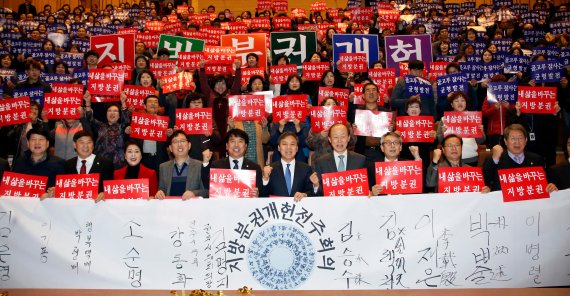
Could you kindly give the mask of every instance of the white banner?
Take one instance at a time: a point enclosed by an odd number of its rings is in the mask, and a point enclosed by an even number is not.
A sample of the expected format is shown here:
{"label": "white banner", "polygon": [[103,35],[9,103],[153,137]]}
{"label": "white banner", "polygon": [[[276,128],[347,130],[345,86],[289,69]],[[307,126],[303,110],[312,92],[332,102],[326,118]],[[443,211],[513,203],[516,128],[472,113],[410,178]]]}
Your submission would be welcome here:
{"label": "white banner", "polygon": [[0,288],[119,289],[236,289],[245,285],[256,290],[285,289],[319,290],[432,288],[509,288],[570,285],[570,191],[553,193],[550,199],[503,203],[500,192],[483,195],[476,193],[376,197],[372,198],[307,198],[296,204],[289,198],[223,200],[111,200],[98,203],[88,200],[0,198]]}

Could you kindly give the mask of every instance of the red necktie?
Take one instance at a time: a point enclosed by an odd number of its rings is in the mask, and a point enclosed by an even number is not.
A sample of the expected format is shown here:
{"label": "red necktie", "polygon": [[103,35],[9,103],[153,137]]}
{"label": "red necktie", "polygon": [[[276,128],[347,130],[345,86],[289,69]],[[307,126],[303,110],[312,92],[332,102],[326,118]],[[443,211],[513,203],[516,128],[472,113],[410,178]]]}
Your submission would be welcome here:
{"label": "red necktie", "polygon": [[80,170],[80,174],[86,174],[86,160],[83,160],[81,161],[82,163]]}

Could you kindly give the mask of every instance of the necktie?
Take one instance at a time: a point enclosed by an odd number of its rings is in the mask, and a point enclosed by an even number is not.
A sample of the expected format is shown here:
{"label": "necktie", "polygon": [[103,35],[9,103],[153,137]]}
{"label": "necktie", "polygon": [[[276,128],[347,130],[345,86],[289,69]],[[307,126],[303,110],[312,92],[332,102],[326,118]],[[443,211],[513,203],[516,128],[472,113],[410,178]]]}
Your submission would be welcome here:
{"label": "necktie", "polygon": [[81,161],[82,163],[80,170],[80,174],[86,174],[86,160],[83,160]]}
{"label": "necktie", "polygon": [[344,157],[344,155],[339,155],[338,172],[342,172],[346,170],[345,164],[343,159]]}
{"label": "necktie", "polygon": [[522,156],[518,155],[514,156],[514,159],[517,164],[521,164],[522,162]]}
{"label": "necktie", "polygon": [[233,160],[234,164],[233,170],[234,169],[239,169],[238,165],[239,161],[237,160]]}
{"label": "necktie", "polygon": [[291,195],[291,190],[292,178],[290,168],[290,164],[287,164],[287,166],[285,174],[285,179],[288,192],[289,195]]}

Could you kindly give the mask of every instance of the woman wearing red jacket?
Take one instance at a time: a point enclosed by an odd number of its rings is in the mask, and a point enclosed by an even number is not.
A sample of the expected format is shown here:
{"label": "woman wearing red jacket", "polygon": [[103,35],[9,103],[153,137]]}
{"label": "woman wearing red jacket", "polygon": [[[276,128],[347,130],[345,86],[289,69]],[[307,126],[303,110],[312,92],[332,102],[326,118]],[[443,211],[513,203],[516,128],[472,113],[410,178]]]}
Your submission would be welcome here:
{"label": "woman wearing red jacket", "polygon": [[[482,107],[482,116],[487,119],[487,129],[486,133],[487,137],[487,147],[492,147],[496,145],[500,145],[502,143],[501,138],[502,138],[504,129],[512,122],[513,118],[516,114],[515,104],[507,102],[508,101],[493,103],[489,103],[487,97],[485,97]],[[491,82],[507,82],[507,79],[504,75],[500,74],[494,76],[491,80]]]}
{"label": "woman wearing red jacket", "polygon": [[125,157],[127,165],[119,169],[114,171],[114,180],[135,179],[149,179],[149,197],[153,198],[158,189],[158,181],[156,171],[152,169],[148,168],[141,164],[142,156],[142,150],[137,143],[128,141],[125,144]]}

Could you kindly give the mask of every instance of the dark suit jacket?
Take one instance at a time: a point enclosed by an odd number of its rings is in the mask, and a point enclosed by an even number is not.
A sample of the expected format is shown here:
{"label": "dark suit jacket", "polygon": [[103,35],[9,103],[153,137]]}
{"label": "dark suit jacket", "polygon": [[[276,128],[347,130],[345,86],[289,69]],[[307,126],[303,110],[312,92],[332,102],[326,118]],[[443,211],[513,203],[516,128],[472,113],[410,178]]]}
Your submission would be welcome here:
{"label": "dark suit jacket", "polygon": [[536,154],[529,152],[524,152],[525,157],[523,163],[519,164],[509,157],[509,156],[506,150],[501,156],[497,165],[491,156],[485,162],[483,168],[483,174],[486,186],[490,186],[491,190],[496,191],[501,190],[500,182],[499,181],[498,170],[503,169],[520,168],[538,166],[545,167],[544,159],[540,156]]}
{"label": "dark suit jacket", "polygon": [[[149,196],[154,196],[158,189],[158,181],[156,171],[148,168],[141,164],[140,165],[138,177],[141,179],[145,179],[145,178],[149,180]],[[125,177],[128,165],[114,171],[114,180],[121,180],[125,179]]]}
{"label": "dark suit jacket", "polygon": [[6,171],[10,171],[10,167],[8,161],[2,158],[0,158],[0,179],[1,181],[3,177],[3,173]]}
{"label": "dark suit jacket", "polygon": [[558,165],[552,166],[549,172],[549,180],[556,185],[559,190],[570,189],[570,163],[566,159],[564,163]]}
{"label": "dark suit jacket", "polygon": [[[246,170],[256,170],[256,186],[259,190],[259,196],[266,196],[263,191],[262,172],[261,167],[256,163],[244,157],[244,160],[241,169]],[[207,167],[207,174],[209,178],[209,169],[212,168],[231,169],[231,168],[228,156],[227,158],[220,159],[213,162]],[[208,186],[209,189],[209,183]]]}
{"label": "dark suit jacket", "polygon": [[[202,178],[201,174],[202,170],[202,163],[199,161],[190,158],[189,160],[188,173],[186,181],[186,190],[192,191],[196,196],[200,196],[204,198],[208,198],[208,192],[205,188],[202,182]],[[159,185],[158,189],[163,191],[167,197],[170,195],[170,189],[172,181],[172,176],[175,160],[171,160],[161,164],[159,171]]]}
{"label": "dark suit jacket", "polygon": [[[334,152],[326,154],[319,158],[315,162],[315,170],[319,178],[320,186],[317,195],[323,195],[322,184],[322,174],[329,173],[337,172],[337,169],[334,157]],[[353,170],[357,169],[366,168],[366,158],[365,156],[352,151],[348,151],[346,162],[346,170]]]}
{"label": "dark suit jacket", "polygon": [[[90,174],[95,173],[100,173],[99,182],[99,187],[98,192],[104,192],[103,185],[103,181],[108,180],[113,180],[114,167],[112,162],[105,158],[100,156],[96,156],[93,163],[91,169],[86,173]],[[74,157],[66,161],[65,168],[66,174],[79,174],[79,171],[77,169],[77,163],[78,157]]]}
{"label": "dark suit jacket", "polygon": [[295,167],[290,169],[294,169],[294,174],[291,187],[291,194],[288,193],[286,185],[283,165],[281,161],[270,164],[273,169],[270,177],[269,182],[264,188],[264,193],[268,196],[272,195],[279,196],[288,196],[292,197],[297,192],[305,193],[309,196],[315,195],[313,188],[313,185],[310,180],[310,176],[313,172],[312,168],[307,164],[299,161],[295,161]]}

